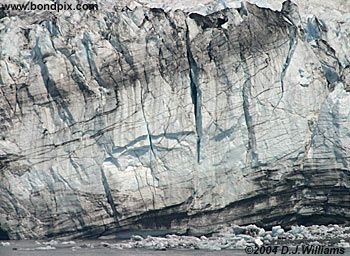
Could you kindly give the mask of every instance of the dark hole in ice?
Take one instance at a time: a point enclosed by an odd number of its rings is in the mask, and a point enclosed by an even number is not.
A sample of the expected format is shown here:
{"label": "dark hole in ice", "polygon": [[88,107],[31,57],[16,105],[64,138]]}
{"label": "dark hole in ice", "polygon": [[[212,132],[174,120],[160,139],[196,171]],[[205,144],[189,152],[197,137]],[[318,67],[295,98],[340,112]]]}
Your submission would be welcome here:
{"label": "dark hole in ice", "polygon": [[0,240],[9,240],[9,238],[8,233],[0,228]]}
{"label": "dark hole in ice", "polygon": [[5,12],[4,8],[1,8],[0,6],[0,19],[1,19],[8,16],[9,15]]}
{"label": "dark hole in ice", "polygon": [[195,20],[196,23],[204,29],[211,28],[219,28],[228,21],[228,18],[225,16],[217,16],[220,14],[214,14],[206,16],[196,13],[192,13],[188,16],[192,19]]}

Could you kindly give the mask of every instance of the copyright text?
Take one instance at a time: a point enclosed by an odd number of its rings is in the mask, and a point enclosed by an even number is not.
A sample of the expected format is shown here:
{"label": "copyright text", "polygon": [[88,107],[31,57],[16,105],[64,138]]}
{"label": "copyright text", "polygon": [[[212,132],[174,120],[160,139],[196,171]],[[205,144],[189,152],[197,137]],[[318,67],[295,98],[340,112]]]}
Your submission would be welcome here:
{"label": "copyright text", "polygon": [[248,254],[271,254],[294,255],[303,254],[306,255],[340,255],[345,254],[345,248],[334,247],[330,247],[319,245],[298,245],[294,247],[290,246],[280,245],[273,245],[269,246],[263,246],[259,247],[251,246],[247,246],[244,251]]}

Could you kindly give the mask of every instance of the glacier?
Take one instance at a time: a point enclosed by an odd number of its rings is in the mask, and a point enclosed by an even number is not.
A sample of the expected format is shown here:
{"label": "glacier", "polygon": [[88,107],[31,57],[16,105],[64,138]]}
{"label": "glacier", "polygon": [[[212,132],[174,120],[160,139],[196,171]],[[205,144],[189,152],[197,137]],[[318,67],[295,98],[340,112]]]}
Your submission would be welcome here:
{"label": "glacier", "polygon": [[117,1],[99,1],[99,11],[32,12],[4,11],[0,18],[0,236],[16,239],[33,239],[57,236],[96,237],[137,230],[170,230],[185,234],[209,234],[223,222],[242,225],[254,223],[263,227],[334,223],[350,224],[350,174],[349,170],[350,138],[350,2],[340,0],[328,1],[223,1]]}

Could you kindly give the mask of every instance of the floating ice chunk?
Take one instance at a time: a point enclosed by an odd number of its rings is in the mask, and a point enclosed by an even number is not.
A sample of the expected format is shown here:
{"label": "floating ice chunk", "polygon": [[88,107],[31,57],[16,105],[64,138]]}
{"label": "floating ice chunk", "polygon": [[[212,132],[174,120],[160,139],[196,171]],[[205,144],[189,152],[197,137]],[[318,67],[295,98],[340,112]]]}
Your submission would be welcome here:
{"label": "floating ice chunk", "polygon": [[259,247],[263,245],[265,243],[262,242],[260,238],[256,238],[255,240],[254,238],[254,243]]}
{"label": "floating ice chunk", "polygon": [[34,249],[36,250],[54,250],[57,248],[49,245],[46,246],[42,247],[38,247]]}
{"label": "floating ice chunk", "polygon": [[343,248],[350,248],[350,243],[348,242],[343,241],[345,240],[341,240],[337,245],[338,247]]}
{"label": "floating ice chunk", "polygon": [[59,243],[57,241],[53,240],[46,242],[42,242],[42,244],[47,245],[56,245]]}
{"label": "floating ice chunk", "polygon": [[273,237],[277,237],[283,234],[284,233],[284,229],[282,228],[280,227],[282,226],[275,226],[273,227],[272,228],[272,235]]}
{"label": "floating ice chunk", "polygon": [[60,244],[64,245],[73,245],[77,244],[73,241],[65,241]]}
{"label": "floating ice chunk", "polygon": [[246,240],[242,239],[236,243],[236,248],[240,249],[244,249],[245,248],[247,244]]}
{"label": "floating ice chunk", "polygon": [[131,238],[132,241],[142,241],[144,238],[142,236],[138,235],[133,235]]}
{"label": "floating ice chunk", "polygon": [[71,251],[76,251],[80,249],[83,249],[79,246],[75,246],[71,248],[73,250]]}

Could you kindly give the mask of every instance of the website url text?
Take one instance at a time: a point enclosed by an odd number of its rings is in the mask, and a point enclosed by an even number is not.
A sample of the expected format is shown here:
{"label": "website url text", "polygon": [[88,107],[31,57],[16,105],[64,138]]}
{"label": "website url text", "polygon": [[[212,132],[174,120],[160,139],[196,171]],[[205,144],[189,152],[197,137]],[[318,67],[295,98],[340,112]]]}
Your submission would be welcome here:
{"label": "website url text", "polygon": [[77,4],[75,5],[64,2],[65,3],[58,3],[46,4],[34,3],[31,1],[21,4],[0,4],[0,10],[15,11],[58,11],[56,12],[63,11],[67,11],[71,10],[84,11],[90,10],[91,11],[97,11],[98,9],[98,4],[87,3],[83,4]]}

